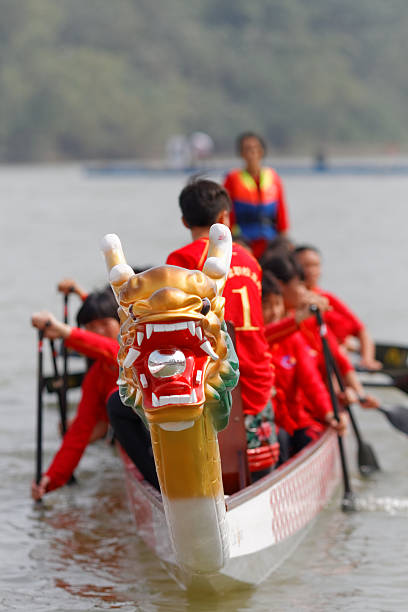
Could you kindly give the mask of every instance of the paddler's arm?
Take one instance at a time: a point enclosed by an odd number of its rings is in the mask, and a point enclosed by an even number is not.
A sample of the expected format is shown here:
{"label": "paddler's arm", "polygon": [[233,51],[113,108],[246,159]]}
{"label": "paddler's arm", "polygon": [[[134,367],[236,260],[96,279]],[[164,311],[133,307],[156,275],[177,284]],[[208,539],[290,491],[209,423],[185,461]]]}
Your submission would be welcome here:
{"label": "paddler's arm", "polygon": [[66,346],[92,359],[103,359],[112,362],[116,362],[117,355],[119,347],[117,340],[78,328],[73,327],[60,321],[49,311],[42,311],[33,314],[31,320],[33,326],[44,330],[44,336],[51,339],[63,338]]}
{"label": "paddler's arm", "polygon": [[[40,499],[46,493],[66,484],[79,462],[89,442],[94,426],[100,421],[107,420],[106,411],[106,405],[107,397],[102,396],[98,389],[101,375],[100,367],[95,362],[88,372],[82,384],[82,394],[77,413],[75,418],[64,437],[61,446],[48,469],[41,479],[39,484],[33,483],[31,491],[33,499]],[[116,390],[115,385],[111,391]]]}
{"label": "paddler's arm", "polygon": [[65,345],[70,348],[92,359],[103,359],[112,362],[117,363],[117,356],[119,348],[119,344],[117,340],[95,333],[78,328],[73,327],[65,340]]}
{"label": "paddler's arm", "polygon": [[64,278],[58,283],[57,287],[58,291],[66,295],[72,293],[74,293],[78,295],[83,302],[88,296],[88,292],[79,285],[74,279],[70,278]]}
{"label": "paddler's arm", "polygon": [[294,314],[284,318],[279,321],[270,323],[266,325],[264,329],[265,335],[267,341],[270,346],[275,343],[280,341],[298,330],[298,323],[296,320]]}
{"label": "paddler's arm", "polygon": [[275,343],[280,341],[297,331],[301,322],[313,316],[309,309],[312,304],[318,306],[322,313],[329,309],[329,304],[327,299],[312,292],[306,292],[303,299],[303,304],[292,314],[278,321],[267,324],[264,329],[267,341],[270,346]]}

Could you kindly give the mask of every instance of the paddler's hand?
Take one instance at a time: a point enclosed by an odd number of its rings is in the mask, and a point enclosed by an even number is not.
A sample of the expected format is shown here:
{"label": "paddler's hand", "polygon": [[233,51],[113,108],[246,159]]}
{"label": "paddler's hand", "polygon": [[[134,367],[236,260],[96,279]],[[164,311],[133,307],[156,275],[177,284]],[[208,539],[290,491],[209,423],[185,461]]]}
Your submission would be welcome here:
{"label": "paddler's hand", "polygon": [[66,295],[70,293],[76,293],[83,301],[87,297],[87,293],[74,279],[70,278],[65,278],[59,282],[57,287],[58,291]]}
{"label": "paddler's hand", "polygon": [[352,387],[348,386],[346,386],[344,391],[339,391],[336,395],[339,401],[342,405],[349,405],[354,403],[358,401],[358,397],[355,391]]}
{"label": "paddler's hand", "polygon": [[335,418],[333,413],[331,412],[326,414],[326,423],[336,431],[339,436],[343,436],[347,432],[348,420],[347,414],[343,412],[340,412],[339,417],[339,421]]}
{"label": "paddler's hand", "polygon": [[44,337],[52,339],[62,338],[66,338],[70,335],[71,327],[63,322],[58,321],[52,313],[48,311],[41,311],[33,314],[31,318],[32,326],[45,331],[44,332]]}
{"label": "paddler's hand", "polygon": [[305,291],[302,301],[302,305],[296,309],[295,314],[295,319],[298,324],[302,321],[314,315],[310,311],[310,307],[313,305],[317,306],[322,313],[323,313],[331,309],[331,307],[327,298],[311,291]]}
{"label": "paddler's hand", "polygon": [[383,365],[381,362],[375,359],[363,358],[362,357],[359,363],[359,366],[365,369],[376,371],[382,369]]}
{"label": "paddler's hand", "polygon": [[39,483],[38,484],[34,481],[32,482],[31,489],[31,495],[34,500],[37,501],[41,500],[47,490],[47,487],[50,481],[50,477],[46,475],[43,475]]}
{"label": "paddler's hand", "polygon": [[362,396],[358,396],[358,400],[362,408],[371,409],[378,409],[380,405],[380,403],[378,399],[374,396],[370,395],[366,395]]}

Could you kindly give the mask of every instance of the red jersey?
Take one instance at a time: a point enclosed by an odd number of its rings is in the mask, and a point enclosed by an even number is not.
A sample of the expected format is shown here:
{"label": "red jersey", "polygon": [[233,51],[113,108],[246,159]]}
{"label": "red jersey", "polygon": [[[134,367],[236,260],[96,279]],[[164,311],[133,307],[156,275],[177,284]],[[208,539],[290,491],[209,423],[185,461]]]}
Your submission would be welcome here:
{"label": "red jersey", "polygon": [[343,344],[347,336],[358,336],[359,332],[364,328],[363,324],[351,310],[335,295],[316,287],[313,291],[327,298],[332,309],[332,310],[324,313],[324,319],[330,329],[333,333],[340,344]]}
{"label": "red jersey", "polygon": [[289,428],[284,415],[283,422],[280,422],[279,411],[276,411],[276,422],[292,435],[291,429],[299,429],[306,428],[314,424],[314,419],[324,422],[327,414],[332,411],[330,398],[314,359],[311,355],[309,348],[300,332],[296,332],[278,343],[269,344],[276,376],[275,386],[283,392],[288,413],[290,418],[294,423],[289,422]]}
{"label": "red jersey", "polygon": [[[231,266],[228,278],[223,293],[225,300],[225,320],[233,323],[235,328],[236,342],[236,350],[239,361],[241,390],[244,414],[256,414],[263,410],[270,399],[273,382],[273,373],[271,368],[269,352],[263,329],[263,319],[261,299],[261,283],[262,271],[257,261],[246,249],[237,244],[233,244]],[[190,269],[202,270],[208,253],[209,243],[208,238],[201,238],[174,252],[169,255],[166,263]]]}
{"label": "red jersey", "polygon": [[118,377],[117,355],[119,347],[117,340],[109,338],[77,328],[73,328],[70,335],[65,341],[66,346],[95,360],[88,371],[82,383],[82,395],[78,407],[76,417],[63,438],[62,444],[46,473],[50,478],[50,482],[47,487],[47,492],[66,484],[74,471],[89,441],[93,429],[97,422],[102,421],[108,422],[106,407],[107,400],[111,393],[117,389],[116,381]]}

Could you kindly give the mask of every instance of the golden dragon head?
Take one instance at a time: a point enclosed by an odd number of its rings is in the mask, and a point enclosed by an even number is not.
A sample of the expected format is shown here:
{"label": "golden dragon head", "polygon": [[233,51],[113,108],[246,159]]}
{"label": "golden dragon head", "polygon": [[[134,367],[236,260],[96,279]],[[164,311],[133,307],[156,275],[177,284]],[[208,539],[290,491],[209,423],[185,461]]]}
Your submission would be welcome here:
{"label": "golden dragon head", "polygon": [[238,362],[224,322],[224,300],[222,292],[229,270],[231,255],[231,238],[229,230],[225,225],[217,224],[211,227],[209,251],[203,271],[184,269],[176,266],[162,265],[136,275],[126,263],[118,237],[112,234],[105,236],[102,246],[106,259],[112,288],[118,300],[121,325],[118,360],[120,367],[119,387],[122,401],[133,408],[150,424],[157,424],[165,430],[178,431],[191,427],[202,414],[204,405],[209,407],[216,431],[227,425],[231,402],[229,393],[236,384],[239,376]]}

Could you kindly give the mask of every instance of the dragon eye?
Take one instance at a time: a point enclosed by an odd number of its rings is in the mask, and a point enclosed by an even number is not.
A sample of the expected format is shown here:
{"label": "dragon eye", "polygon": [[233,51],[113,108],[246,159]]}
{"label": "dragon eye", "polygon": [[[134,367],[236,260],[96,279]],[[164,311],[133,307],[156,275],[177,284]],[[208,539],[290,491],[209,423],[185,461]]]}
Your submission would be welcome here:
{"label": "dragon eye", "polygon": [[202,313],[205,317],[207,315],[211,308],[211,305],[209,299],[205,297],[205,298],[202,299],[202,304],[201,315]]}

